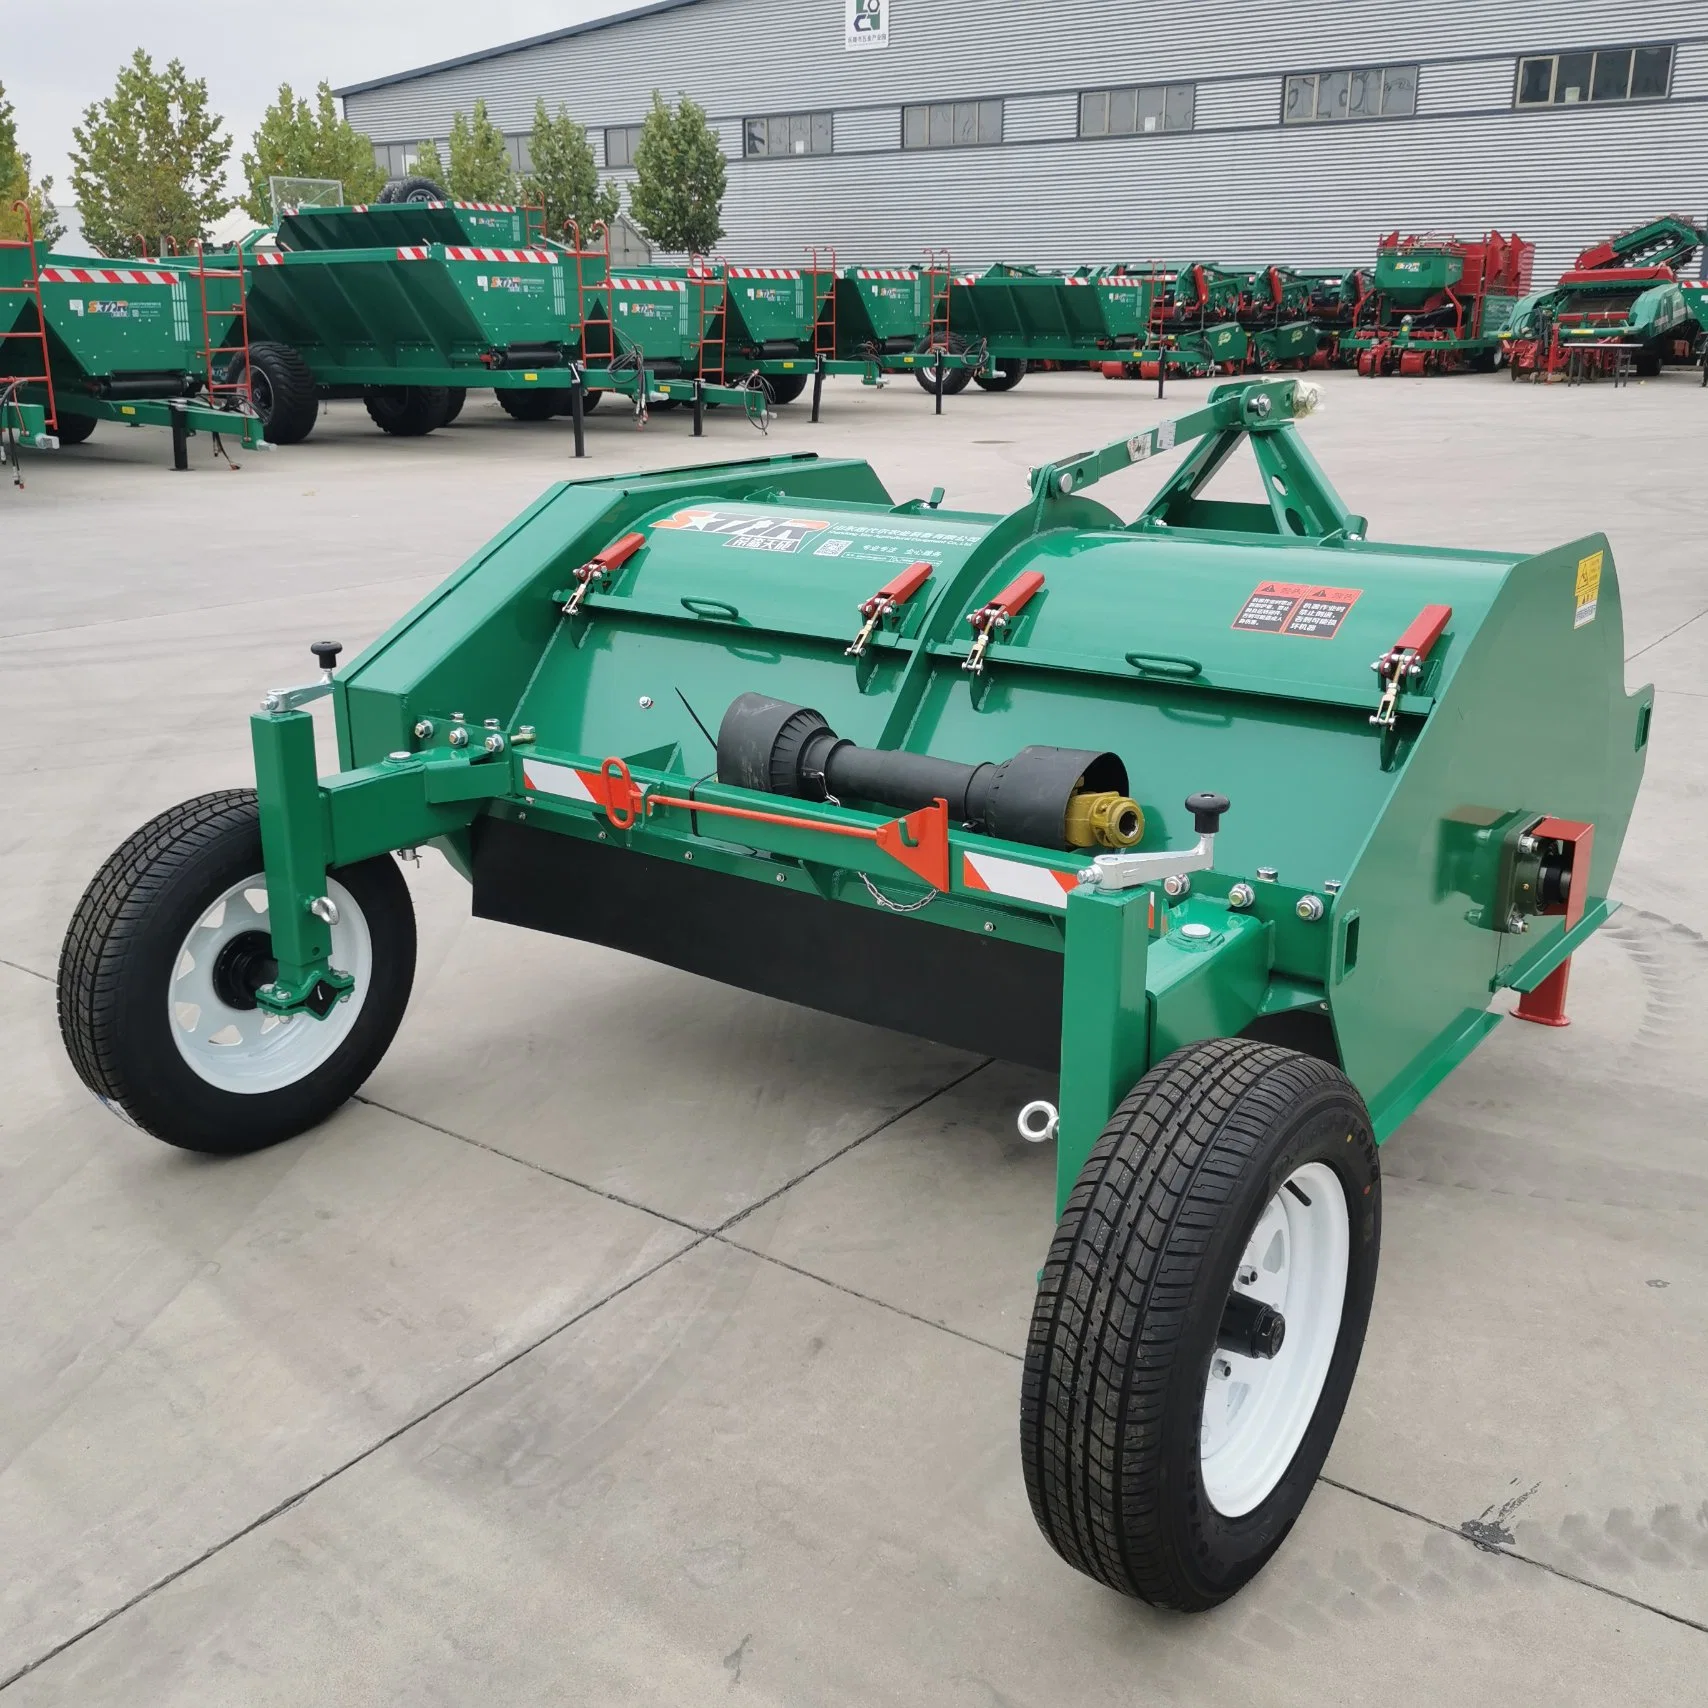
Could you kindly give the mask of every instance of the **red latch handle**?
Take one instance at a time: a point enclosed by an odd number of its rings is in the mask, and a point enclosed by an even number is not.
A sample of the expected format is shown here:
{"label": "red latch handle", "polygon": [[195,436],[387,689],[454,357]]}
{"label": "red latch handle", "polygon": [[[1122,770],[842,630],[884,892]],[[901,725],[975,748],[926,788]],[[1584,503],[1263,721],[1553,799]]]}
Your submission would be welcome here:
{"label": "red latch handle", "polygon": [[1426,659],[1452,617],[1452,607],[1447,605],[1429,605],[1424,607],[1395,643],[1394,652],[1411,652],[1419,663]]}
{"label": "red latch handle", "polygon": [[1035,569],[1023,572],[993,598],[979,615],[1000,613],[1004,618],[1015,617],[1045,584],[1044,573]]}
{"label": "red latch handle", "polygon": [[862,617],[869,617],[891,606],[906,602],[931,576],[933,565],[928,562],[915,562],[900,572],[858,607]]}
{"label": "red latch handle", "polygon": [[587,567],[597,567],[608,570],[618,568],[646,543],[646,535],[634,531],[621,537],[594,555]]}

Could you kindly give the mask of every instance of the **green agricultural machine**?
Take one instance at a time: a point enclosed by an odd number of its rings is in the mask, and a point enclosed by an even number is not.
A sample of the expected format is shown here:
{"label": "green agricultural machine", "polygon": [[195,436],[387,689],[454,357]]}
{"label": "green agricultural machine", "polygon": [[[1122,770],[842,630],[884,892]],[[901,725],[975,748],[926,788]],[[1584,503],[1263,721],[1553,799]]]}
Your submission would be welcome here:
{"label": "green agricultural machine", "polygon": [[471,388],[490,388],[508,415],[530,422],[572,415],[577,456],[583,453],[581,419],[608,391],[627,396],[643,419],[651,404],[691,403],[698,433],[705,404],[732,404],[761,427],[767,419],[765,397],[755,386],[697,378],[704,317],[682,278],[665,269],[637,269],[638,278],[613,273],[607,246],[532,242],[517,248],[470,241],[504,222],[527,222],[529,210],[475,203],[406,202],[297,210],[281,219],[275,243],[247,239],[240,250],[248,286],[250,388],[274,443],[297,443],[313,430],[323,398],[361,398],[377,427],[396,436],[422,436],[454,420]]}
{"label": "green agricultural machine", "polygon": [[1270,265],[1252,270],[1240,298],[1239,319],[1251,339],[1249,366],[1260,371],[1275,371],[1285,368],[1307,369],[1314,362],[1324,338],[1311,309],[1316,282],[1309,276],[1283,266]]}
{"label": "green agricultural machine", "polygon": [[1033,366],[1067,367],[1102,363],[1136,347],[1144,341],[1155,285],[1154,270],[1123,264],[1081,267],[1070,272],[1000,262],[980,274],[952,277],[948,317],[956,337],[983,349],[987,367],[976,378],[982,388],[993,391],[1012,390]]}
{"label": "green agricultural machine", "polygon": [[1516,304],[1502,336],[1512,379],[1582,379],[1633,372],[1640,377],[1658,376],[1663,363],[1694,361],[1696,320],[1679,277],[1708,240],[1708,230],[1687,216],[1671,215],[1647,222],[1583,251],[1553,288],[1532,294]]}
{"label": "green agricultural machine", "polygon": [[1702,384],[1708,388],[1708,276],[1694,281],[1685,281],[1682,286],[1685,301],[1693,320],[1692,333],[1695,355],[1702,369]]}
{"label": "green agricultural machine", "polygon": [[[1045,1070],[1060,1089],[1017,1113],[1025,1137],[1056,1144],[1056,1231],[1042,1268],[1021,1389],[1022,1464],[1036,1519],[1065,1560],[1118,1591],[1189,1610],[1227,1599],[1273,1555],[1310,1494],[1349,1396],[1371,1305],[1383,1214],[1377,1148],[1505,1015],[1562,1025],[1570,956],[1601,923],[1645,759],[1653,691],[1625,692],[1620,596],[1608,541],[1598,534],[1531,555],[1382,544],[1332,490],[1295,429],[1316,391],[1291,377],[1218,386],[1200,411],[1035,469],[1021,506],[1002,517],[891,495],[867,463],[782,455],[558,484],[350,664],[316,642],[317,679],[268,694],[251,722],[257,786],[200,796],[159,816],[114,852],[75,909],[58,968],[59,1022],[76,1071],[107,1106],[168,1143],[216,1155],[247,1152],[312,1128],[355,1093],[386,1051],[408,1004],[417,938],[397,852],[433,843],[470,882],[475,915],[609,946],[744,988]],[[1173,452],[1183,458],[1131,522],[1091,494],[1095,484]],[[1219,501],[1210,481],[1247,444],[1264,499]],[[336,720],[339,770],[319,776],[310,703],[328,697]]]}
{"label": "green agricultural machine", "polygon": [[223,454],[227,435],[249,450],[267,449],[262,421],[251,407],[246,385],[227,376],[234,363],[241,375],[246,337],[241,274],[201,260],[166,263],[50,254],[29,238],[0,243],[0,434],[47,449],[84,443],[103,420],[127,426],[165,426],[170,430],[173,468],[188,469],[188,440],[199,431],[212,434],[216,453]]}
{"label": "green agricultural machine", "polygon": [[1243,321],[1249,275],[1208,263],[1192,263],[1160,276],[1152,302],[1144,343],[1125,367],[1125,377],[1162,378],[1176,375],[1198,377],[1243,371],[1251,357],[1254,342]]}
{"label": "green agricultural machine", "polygon": [[1530,289],[1535,244],[1493,231],[1473,241],[1438,235],[1404,236],[1395,231],[1380,241],[1371,288],[1357,307],[1352,328],[1339,339],[1339,354],[1366,376],[1419,376],[1460,371],[1492,371],[1499,361],[1502,333],[1516,305]]}

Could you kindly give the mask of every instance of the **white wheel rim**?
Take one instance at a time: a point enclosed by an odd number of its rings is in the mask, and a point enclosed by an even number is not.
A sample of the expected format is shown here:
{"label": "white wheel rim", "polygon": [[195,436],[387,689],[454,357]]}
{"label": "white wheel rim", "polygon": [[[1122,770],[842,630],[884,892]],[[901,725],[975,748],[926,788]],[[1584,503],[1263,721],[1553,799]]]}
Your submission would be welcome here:
{"label": "white wheel rim", "polygon": [[223,951],[245,933],[268,932],[266,878],[258,874],[234,884],[212,903],[188,933],[175,960],[167,994],[168,1022],[179,1053],[200,1079],[226,1092],[257,1095],[298,1083],[326,1062],[348,1036],[362,1010],[372,973],[372,938],[359,905],[344,886],[329,878],[326,892],[337,905],[340,919],[331,927],[332,965],[356,979],[352,992],[322,1020],[306,1014],[281,1019],[258,1007],[233,1007],[216,990],[215,971]]}
{"label": "white wheel rim", "polygon": [[1240,1260],[1234,1289],[1278,1310],[1286,1320],[1283,1344],[1274,1359],[1255,1358],[1219,1348],[1213,1352],[1204,1395],[1200,1432],[1201,1478],[1211,1505],[1226,1518],[1242,1517],[1262,1504],[1285,1475],[1315,1413],[1337,1343],[1346,1289],[1350,1248],[1350,1225],[1346,1196],[1336,1172],[1324,1163],[1309,1163],[1294,1172],[1267,1205]]}

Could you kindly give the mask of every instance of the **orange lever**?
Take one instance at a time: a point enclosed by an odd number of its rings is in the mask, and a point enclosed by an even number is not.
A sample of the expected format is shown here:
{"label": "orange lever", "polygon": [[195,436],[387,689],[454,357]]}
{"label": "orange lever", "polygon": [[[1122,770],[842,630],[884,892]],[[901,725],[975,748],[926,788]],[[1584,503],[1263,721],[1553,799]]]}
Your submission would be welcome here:
{"label": "orange lever", "polygon": [[577,586],[563,606],[564,615],[572,616],[578,611],[591,588],[619,569],[646,543],[646,536],[638,531],[620,537],[573,571]]}
{"label": "orange lever", "polygon": [[975,642],[962,667],[976,674],[982,673],[985,655],[997,631],[1008,624],[1045,585],[1045,577],[1042,571],[1029,570],[1023,572],[981,609],[970,614],[968,620],[975,632]]}

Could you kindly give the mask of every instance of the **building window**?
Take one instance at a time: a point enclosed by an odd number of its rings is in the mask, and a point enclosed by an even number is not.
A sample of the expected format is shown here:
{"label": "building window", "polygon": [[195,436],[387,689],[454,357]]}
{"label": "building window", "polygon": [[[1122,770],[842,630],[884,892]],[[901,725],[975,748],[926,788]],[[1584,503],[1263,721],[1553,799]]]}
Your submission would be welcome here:
{"label": "building window", "polygon": [[640,125],[609,127],[605,129],[605,165],[607,169],[629,168],[634,164],[634,157],[640,141],[642,130]]}
{"label": "building window", "polygon": [[1412,116],[1415,112],[1419,67],[1406,65],[1289,75],[1284,82],[1283,122],[1287,125]]}
{"label": "building window", "polygon": [[505,140],[512,164],[518,172],[525,174],[532,172],[531,141],[531,133],[509,134]]}
{"label": "building window", "polygon": [[1189,83],[1086,91],[1080,95],[1079,134],[1083,137],[1121,136],[1162,131],[1180,131],[1193,129],[1195,106],[1195,85]]}
{"label": "building window", "polygon": [[833,152],[833,121],[830,113],[812,113],[749,118],[744,121],[744,154],[749,157],[769,157],[789,155],[826,154]]}
{"label": "building window", "polygon": [[1515,106],[1526,107],[1664,99],[1668,96],[1674,49],[1669,45],[1633,48],[1629,47],[1522,57],[1518,63]]}
{"label": "building window", "polygon": [[1001,143],[1003,130],[1003,103],[1000,99],[907,106],[902,109],[902,142],[905,149],[939,148]]}

